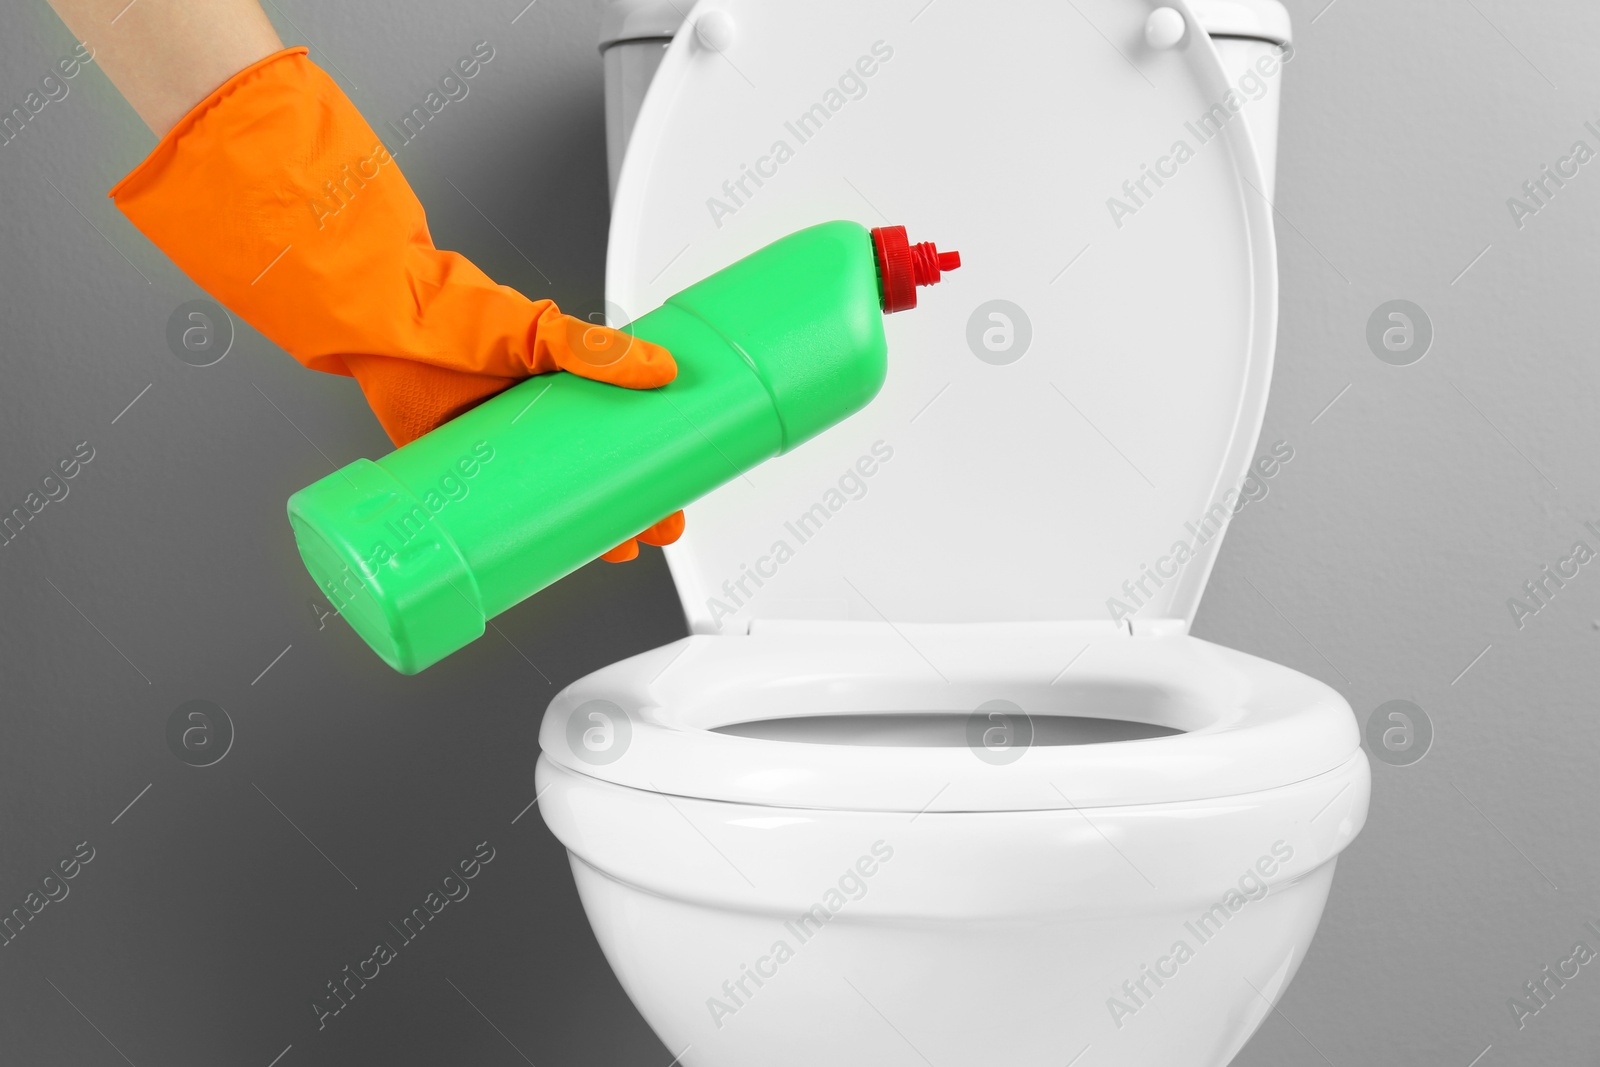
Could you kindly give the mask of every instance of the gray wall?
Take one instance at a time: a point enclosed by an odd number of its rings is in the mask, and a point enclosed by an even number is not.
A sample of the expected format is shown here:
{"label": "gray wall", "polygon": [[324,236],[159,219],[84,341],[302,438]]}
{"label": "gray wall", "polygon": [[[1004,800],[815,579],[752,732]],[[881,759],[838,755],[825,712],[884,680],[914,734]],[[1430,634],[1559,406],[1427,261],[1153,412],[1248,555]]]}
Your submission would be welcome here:
{"label": "gray wall", "polygon": [[[199,293],[114,211],[102,194],[150,149],[154,139],[93,67],[0,155],[0,511],[16,506],[82,441],[95,455],[0,555],[0,912],[21,904],[81,841],[94,856],[0,955],[0,1063],[187,1064],[302,1064],[666,1064],[670,1058],[627,1003],[589,934],[562,854],[530,803],[538,721],[550,694],[595,667],[679,636],[683,624],[658,552],[629,567],[591,566],[501,619],[503,631],[412,680],[390,673],[336,620],[320,626],[281,513],[285,495],[348,459],[387,448],[351,382],[306,372],[246,327],[215,366],[190,367],[167,348],[168,315]],[[1346,693],[1362,720],[1392,698],[1419,704],[1436,733],[1425,759],[1403,767],[1377,761],[1369,826],[1343,859],[1321,933],[1295,984],[1239,1061],[1242,1065],[1471,1063],[1585,1064],[1600,1039],[1600,978],[1589,966],[1519,1031],[1505,1002],[1581,939],[1600,950],[1600,875],[1593,795],[1600,568],[1589,566],[1519,628],[1505,602],[1598,522],[1594,296],[1600,163],[1589,165],[1519,230],[1505,200],[1600,122],[1600,10],[1589,4],[1475,0],[1453,5],[1296,2],[1297,58],[1287,69],[1279,189],[1283,292],[1280,358],[1264,440],[1290,440],[1296,456],[1236,521],[1196,627],[1201,635],[1299,668]],[[441,245],[463,251],[497,278],[580,314],[599,308],[607,201],[596,5],[582,0],[487,3],[278,0],[267,9],[288,41],[310,43],[376,125],[403,112],[480,39],[497,49],[486,71],[400,157]],[[484,840],[495,857],[382,976],[319,1032],[309,1001]],[[73,45],[41,0],[0,13],[0,110],[10,109]],[[1403,368],[1376,359],[1364,336],[1373,310],[1395,298],[1421,305],[1437,335],[1425,359]],[[226,757],[203,769],[179,762],[165,736],[173,711],[190,699],[221,705],[236,731]]]}
{"label": "gray wall", "polygon": [[[1363,721],[1386,700],[1413,700],[1432,720],[1436,738],[1424,760],[1401,768],[1376,761],[1369,825],[1342,859],[1321,931],[1295,984],[1239,1062],[1243,1064],[1467,1064],[1493,1044],[1480,1066],[1593,1064],[1600,1039],[1600,975],[1591,964],[1519,1031],[1506,1000],[1582,941],[1600,952],[1600,873],[1593,767],[1600,752],[1600,566],[1589,564],[1519,629],[1506,602],[1580,540],[1600,551],[1600,516],[1595,293],[1600,274],[1600,163],[1590,163],[1518,230],[1505,201],[1582,139],[1599,152],[1600,106],[1600,9],[1592,4],[1474,0],[1446,5],[1348,0],[1291,2],[1298,30],[1297,59],[1286,69],[1278,202],[1282,297],[1278,363],[1263,440],[1290,439],[1297,449],[1264,502],[1245,509],[1226,544],[1195,627],[1201,635],[1301,669],[1340,689]],[[1364,339],[1369,315],[1394,298],[1424,307],[1437,332],[1430,353],[1409,367],[1377,360]]]}

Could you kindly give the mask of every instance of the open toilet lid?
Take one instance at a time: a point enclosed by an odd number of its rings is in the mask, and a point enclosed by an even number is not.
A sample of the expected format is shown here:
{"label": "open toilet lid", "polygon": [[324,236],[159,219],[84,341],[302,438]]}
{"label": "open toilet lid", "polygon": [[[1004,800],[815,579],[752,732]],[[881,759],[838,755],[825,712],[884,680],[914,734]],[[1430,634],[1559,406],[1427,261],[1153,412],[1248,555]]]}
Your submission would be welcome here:
{"label": "open toilet lid", "polygon": [[607,300],[628,319],[715,270],[796,229],[835,218],[906,226],[911,239],[961,251],[963,266],[920,294],[919,307],[887,318],[890,368],[884,391],[861,413],[690,506],[686,533],[667,555],[693,630],[741,633],[752,620],[816,618],[923,622],[1191,620],[1256,446],[1270,377],[1276,322],[1276,270],[1270,209],[1236,92],[1185,0],[1172,2],[1189,25],[1179,46],[1159,51],[1145,42],[1146,0],[991,5],[981,15],[923,0],[871,5],[843,0],[707,0],[697,5],[669,49],[640,113],[619,182],[608,251]]}

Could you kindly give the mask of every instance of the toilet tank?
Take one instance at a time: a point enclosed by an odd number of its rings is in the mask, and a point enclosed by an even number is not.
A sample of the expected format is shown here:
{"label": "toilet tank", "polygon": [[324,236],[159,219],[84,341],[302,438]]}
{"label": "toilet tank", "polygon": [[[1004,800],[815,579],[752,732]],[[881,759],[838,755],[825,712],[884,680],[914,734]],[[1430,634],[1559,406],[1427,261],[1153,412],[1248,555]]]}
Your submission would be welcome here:
{"label": "toilet tank", "polygon": [[1191,8],[1215,45],[1231,84],[1249,101],[1242,110],[1257,153],[1266,187],[1262,190],[1270,202],[1274,197],[1283,65],[1293,57],[1289,12],[1279,0],[1191,0]]}
{"label": "toilet tank", "polygon": [[684,18],[684,10],[669,0],[608,0],[603,11],[599,43],[603,63],[608,167],[610,193],[613,199],[628,140],[647,90],[664,56],[667,46]]}
{"label": "toilet tank", "polygon": [[[1279,0],[1191,0],[1191,9],[1216,46],[1230,81],[1250,102],[1242,109],[1257,151],[1269,201],[1274,195],[1283,60],[1292,57],[1289,12]],[[668,44],[685,18],[685,8],[669,0],[607,0],[603,13],[599,45],[604,67],[607,147],[610,190],[613,197],[625,152],[640,107]]]}

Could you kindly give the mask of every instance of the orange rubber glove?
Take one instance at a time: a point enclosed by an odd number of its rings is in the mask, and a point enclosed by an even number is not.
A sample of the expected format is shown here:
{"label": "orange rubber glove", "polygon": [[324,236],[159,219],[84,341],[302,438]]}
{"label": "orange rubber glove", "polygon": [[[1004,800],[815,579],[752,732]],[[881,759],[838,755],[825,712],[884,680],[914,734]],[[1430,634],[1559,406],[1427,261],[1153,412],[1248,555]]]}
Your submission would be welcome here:
{"label": "orange rubber glove", "polygon": [[[657,388],[676,377],[676,364],[664,347],[562,314],[550,300],[535,301],[494,282],[462,255],[434,248],[421,204],[380,139],[333,80],[295,46],[261,60],[233,76],[176,124],[147,159],[109,192],[123,214],[200,287],[311,369],[357,378],[370,406],[396,446],[406,443],[528,376],[562,370],[627,388]],[[670,544],[683,529],[681,511],[639,535],[649,544]],[[638,555],[632,539],[602,557],[618,562]]]}

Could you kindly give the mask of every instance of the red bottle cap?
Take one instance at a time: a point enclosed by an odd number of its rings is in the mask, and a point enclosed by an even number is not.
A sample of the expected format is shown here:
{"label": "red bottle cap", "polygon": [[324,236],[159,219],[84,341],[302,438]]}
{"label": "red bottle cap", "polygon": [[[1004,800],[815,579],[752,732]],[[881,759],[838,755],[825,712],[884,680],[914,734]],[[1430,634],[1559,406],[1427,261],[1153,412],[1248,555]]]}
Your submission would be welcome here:
{"label": "red bottle cap", "polygon": [[961,265],[959,252],[939,252],[932,241],[910,245],[903,226],[877,227],[871,230],[877,261],[882,309],[886,314],[913,308],[917,305],[917,287],[935,284],[941,279],[942,272],[956,269]]}

